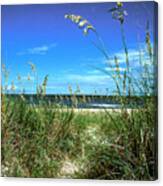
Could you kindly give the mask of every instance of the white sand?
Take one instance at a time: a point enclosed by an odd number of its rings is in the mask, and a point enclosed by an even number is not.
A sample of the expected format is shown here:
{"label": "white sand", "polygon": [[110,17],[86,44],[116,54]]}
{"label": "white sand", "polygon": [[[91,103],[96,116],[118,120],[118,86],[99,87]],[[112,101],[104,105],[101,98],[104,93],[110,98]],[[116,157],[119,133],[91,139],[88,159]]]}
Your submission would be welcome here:
{"label": "white sand", "polygon": [[[75,112],[85,112],[83,113],[88,112],[95,112],[93,113],[100,112],[121,112],[121,109],[109,109],[111,108],[107,109],[100,109],[96,108],[98,109],[92,108],[77,108],[72,110]],[[125,110],[129,113],[132,111],[130,110],[134,110],[133,109],[127,109]],[[135,110],[136,110],[138,109],[134,109]]]}

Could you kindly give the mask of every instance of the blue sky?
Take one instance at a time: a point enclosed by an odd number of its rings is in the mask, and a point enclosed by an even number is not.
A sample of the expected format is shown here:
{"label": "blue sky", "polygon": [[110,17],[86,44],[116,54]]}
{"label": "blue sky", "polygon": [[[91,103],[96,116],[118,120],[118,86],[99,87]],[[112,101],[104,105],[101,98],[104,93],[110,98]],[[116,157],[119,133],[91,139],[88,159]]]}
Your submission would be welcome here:
{"label": "blue sky", "polygon": [[[91,40],[97,40],[92,31],[86,36],[83,35],[82,30],[69,20],[64,18],[64,14],[73,14],[80,15],[89,21],[97,30],[104,42],[110,58],[110,64],[115,54],[117,55],[120,65],[122,73],[125,67],[123,47],[121,39],[120,24],[118,21],[112,19],[112,15],[106,11],[115,6],[115,3],[91,3],[89,4],[61,4],[27,5],[2,5],[2,61],[10,72],[8,83],[8,88],[10,89],[12,80],[14,82],[17,92],[20,91],[20,87],[24,87],[27,93],[36,92],[32,82],[36,83],[35,76],[30,70],[29,61],[36,65],[38,77],[38,81],[41,85],[45,75],[49,75],[47,87],[47,93],[69,93],[68,86],[71,85],[74,92],[78,84],[80,87],[81,93],[87,94],[91,94],[95,92],[99,94],[112,93],[115,89],[114,83],[110,77],[95,68],[101,68],[106,70],[111,74],[111,70],[108,65],[108,62],[102,54],[91,42]],[[123,3],[123,5],[129,15],[125,17],[124,27],[129,54],[130,63],[132,68],[135,69],[133,76],[137,76],[136,71],[140,68],[138,64],[138,48],[139,46],[144,54],[145,32],[147,19],[149,21],[152,44],[154,39],[153,37],[154,11],[154,3],[152,2]],[[22,80],[21,84],[17,79],[17,75],[20,74]],[[31,81],[27,81],[28,76],[31,76]]]}

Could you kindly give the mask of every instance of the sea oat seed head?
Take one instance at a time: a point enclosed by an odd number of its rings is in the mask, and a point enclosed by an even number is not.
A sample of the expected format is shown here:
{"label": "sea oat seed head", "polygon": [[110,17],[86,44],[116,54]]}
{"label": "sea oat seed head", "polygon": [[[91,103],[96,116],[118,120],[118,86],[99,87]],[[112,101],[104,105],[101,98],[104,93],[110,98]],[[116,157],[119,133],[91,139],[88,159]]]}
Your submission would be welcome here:
{"label": "sea oat seed head", "polygon": [[117,2],[117,6],[119,7],[122,7],[123,5],[123,3],[119,2]]}
{"label": "sea oat seed head", "polygon": [[80,28],[85,26],[88,22],[86,19],[84,20],[81,21],[81,23],[80,21],[78,25]]}

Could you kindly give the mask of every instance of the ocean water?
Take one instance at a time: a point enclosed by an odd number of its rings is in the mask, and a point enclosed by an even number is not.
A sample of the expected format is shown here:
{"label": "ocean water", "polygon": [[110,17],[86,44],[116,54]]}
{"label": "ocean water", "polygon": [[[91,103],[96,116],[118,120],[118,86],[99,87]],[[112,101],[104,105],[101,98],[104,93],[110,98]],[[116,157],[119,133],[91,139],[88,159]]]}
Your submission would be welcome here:
{"label": "ocean water", "polygon": [[111,104],[107,103],[109,104],[103,103],[91,103],[86,105],[88,105],[88,107],[93,108],[121,108],[121,105],[119,104]]}
{"label": "ocean water", "polygon": [[[36,105],[41,103],[48,104],[54,104],[71,107],[74,106],[77,108],[96,108],[100,109],[106,108],[117,109],[122,107],[122,106],[118,100],[117,97],[113,96],[105,96],[84,95],[84,97],[81,95],[77,95],[75,98],[71,95],[54,95],[38,96],[34,94],[35,95],[26,95],[26,94],[22,96],[24,96],[28,104],[34,104]],[[124,99],[128,101],[128,104],[125,105],[126,108],[130,108],[141,107],[143,106],[143,103],[141,97],[134,97],[127,100],[126,98]],[[12,94],[8,95],[10,99],[20,99],[20,95],[17,94],[15,95]]]}

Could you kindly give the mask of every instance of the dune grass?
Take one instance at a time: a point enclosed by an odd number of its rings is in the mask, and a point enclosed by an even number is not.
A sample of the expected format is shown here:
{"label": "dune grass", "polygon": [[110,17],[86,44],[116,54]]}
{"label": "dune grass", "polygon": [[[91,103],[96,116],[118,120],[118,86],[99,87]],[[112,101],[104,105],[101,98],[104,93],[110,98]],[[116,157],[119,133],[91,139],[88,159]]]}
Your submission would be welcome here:
{"label": "dune grass", "polygon": [[[11,101],[2,96],[2,176],[17,177],[58,177],[100,179],[123,179],[146,180],[154,180],[156,177],[156,140],[157,138],[155,130],[156,116],[157,110],[155,106],[155,100],[151,99],[143,109],[134,110],[129,113],[125,111],[110,113],[107,109],[105,112],[74,112],[72,108],[62,110],[58,108],[49,110],[49,106],[42,105],[40,108],[27,104],[25,100]],[[67,169],[63,166],[67,163]]]}

